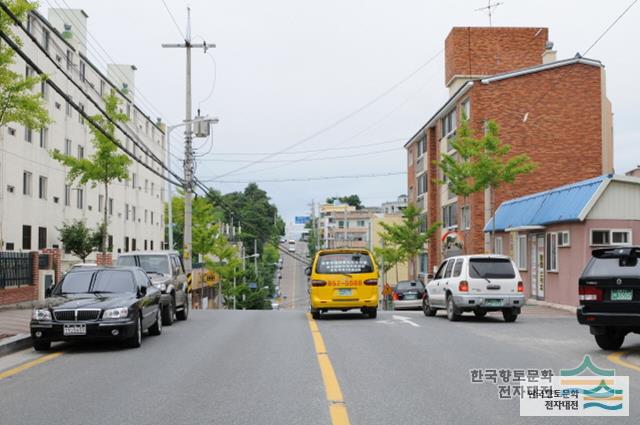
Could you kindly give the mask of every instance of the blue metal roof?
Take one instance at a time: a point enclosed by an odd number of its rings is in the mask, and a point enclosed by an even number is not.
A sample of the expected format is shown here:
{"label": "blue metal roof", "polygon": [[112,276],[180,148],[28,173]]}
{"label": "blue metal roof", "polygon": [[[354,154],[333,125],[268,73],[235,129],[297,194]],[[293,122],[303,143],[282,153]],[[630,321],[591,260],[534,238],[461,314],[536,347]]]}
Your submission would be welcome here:
{"label": "blue metal roof", "polygon": [[[598,177],[519,198],[513,199],[502,203],[496,212],[496,231],[504,231],[505,229],[524,226],[540,226],[558,222],[577,221],[581,212],[597,190],[612,175],[604,175]],[[485,226],[484,231],[489,233],[492,229],[492,218]]]}

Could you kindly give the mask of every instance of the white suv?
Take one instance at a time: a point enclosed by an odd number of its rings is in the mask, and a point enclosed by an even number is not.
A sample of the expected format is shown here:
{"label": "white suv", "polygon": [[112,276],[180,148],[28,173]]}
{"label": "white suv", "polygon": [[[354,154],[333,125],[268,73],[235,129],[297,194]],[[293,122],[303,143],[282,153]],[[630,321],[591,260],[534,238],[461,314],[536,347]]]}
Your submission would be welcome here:
{"label": "white suv", "polygon": [[468,256],[457,256],[446,259],[440,266],[434,278],[426,286],[427,291],[423,300],[423,311],[426,316],[434,316],[439,309],[446,309],[449,321],[458,321],[463,312],[472,310],[477,317],[484,317],[489,311],[501,311],[506,322],[512,322],[516,320],[521,308],[525,304],[524,288],[520,275],[512,260],[508,256],[496,255],[470,255]]}

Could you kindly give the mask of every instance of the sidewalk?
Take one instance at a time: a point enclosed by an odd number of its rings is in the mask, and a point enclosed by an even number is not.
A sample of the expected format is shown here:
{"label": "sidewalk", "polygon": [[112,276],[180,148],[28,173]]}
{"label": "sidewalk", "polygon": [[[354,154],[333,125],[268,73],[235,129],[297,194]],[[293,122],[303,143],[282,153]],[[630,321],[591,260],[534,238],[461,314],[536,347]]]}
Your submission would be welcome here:
{"label": "sidewalk", "polygon": [[0,356],[5,355],[10,353],[30,346],[30,335],[29,324],[31,313],[31,309],[2,309],[0,312]]}

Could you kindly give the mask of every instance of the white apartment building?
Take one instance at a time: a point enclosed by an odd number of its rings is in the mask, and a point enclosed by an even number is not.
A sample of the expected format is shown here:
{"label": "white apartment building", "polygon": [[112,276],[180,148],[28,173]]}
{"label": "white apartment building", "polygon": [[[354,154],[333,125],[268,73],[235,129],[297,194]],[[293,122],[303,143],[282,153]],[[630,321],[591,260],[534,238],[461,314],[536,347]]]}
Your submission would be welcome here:
{"label": "white apartment building", "polygon": [[[12,123],[0,128],[0,250],[25,251],[61,247],[57,227],[74,219],[85,219],[88,226],[95,228],[102,219],[103,209],[107,208],[109,216],[109,245],[114,254],[131,250],[158,249],[163,248],[164,232],[163,208],[165,181],[137,162],[132,161],[129,170],[129,180],[112,184],[109,189],[109,198],[105,200],[104,187],[68,183],[66,169],[49,155],[53,149],[80,157],[88,157],[94,152],[88,125],[78,112],[49,86],[45,83],[40,88],[53,122],[45,129],[31,129]],[[53,62],[17,27],[14,32],[23,40],[22,50],[61,88],[90,115],[98,114],[97,110],[90,102],[88,96],[99,101],[113,89],[120,97],[122,110],[131,119],[122,127],[144,147],[137,147],[118,130],[116,136],[137,158],[159,172],[163,172],[161,166],[152,160],[151,153],[165,163],[165,139],[164,126],[154,121],[135,105],[135,67],[131,65],[109,65],[107,70],[101,70],[87,59],[86,42],[87,15],[79,9],[49,9],[47,20],[37,12],[30,13],[26,26],[50,55],[83,89],[78,89],[55,67]],[[27,74],[34,72],[16,55],[15,71]]]}

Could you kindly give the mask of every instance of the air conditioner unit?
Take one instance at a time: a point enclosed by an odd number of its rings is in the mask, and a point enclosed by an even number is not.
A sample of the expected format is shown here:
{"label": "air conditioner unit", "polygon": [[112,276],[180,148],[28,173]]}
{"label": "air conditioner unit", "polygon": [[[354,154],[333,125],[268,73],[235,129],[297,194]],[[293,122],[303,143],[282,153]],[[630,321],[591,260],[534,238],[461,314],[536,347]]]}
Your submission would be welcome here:
{"label": "air conditioner unit", "polygon": [[54,270],[39,270],[39,295],[38,297],[39,301],[43,301],[45,298],[46,290],[52,288],[55,283],[55,274]]}

